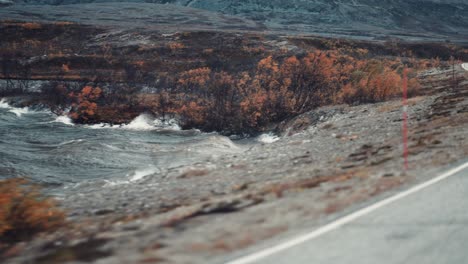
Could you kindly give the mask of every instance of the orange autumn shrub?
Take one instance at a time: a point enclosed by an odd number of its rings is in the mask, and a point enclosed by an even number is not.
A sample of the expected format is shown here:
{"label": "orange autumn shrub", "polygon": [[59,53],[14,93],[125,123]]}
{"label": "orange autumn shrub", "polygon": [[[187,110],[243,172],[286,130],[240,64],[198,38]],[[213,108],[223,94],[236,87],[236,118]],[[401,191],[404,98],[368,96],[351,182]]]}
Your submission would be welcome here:
{"label": "orange autumn shrub", "polygon": [[96,116],[98,108],[97,102],[102,95],[102,90],[98,87],[85,86],[80,93],[74,94],[76,93],[72,93],[68,96],[73,99],[74,103],[72,104],[72,108],[69,114],[72,119],[80,123],[86,123],[91,120]]}
{"label": "orange autumn shrub", "polygon": [[[404,68],[414,69],[409,77],[409,96],[417,95],[420,86],[414,68],[427,63],[414,60],[388,59],[371,60],[366,57],[368,51],[344,52],[340,50],[315,50],[308,53],[295,56],[283,54],[276,56],[271,55],[261,59],[250,68],[241,72],[236,72],[225,69],[205,67],[202,63],[199,67],[172,74],[160,74],[156,80],[148,79],[147,86],[152,89],[150,93],[140,97],[133,90],[141,89],[143,82],[129,85],[121,85],[119,91],[113,87],[106,87],[106,94],[98,87],[86,86],[81,91],[71,93],[69,97],[72,105],[69,115],[76,123],[111,122],[128,122],[129,118],[143,112],[151,113],[164,118],[168,117],[180,120],[183,128],[195,128],[207,131],[221,131],[227,133],[255,133],[264,129],[273,123],[288,119],[321,106],[342,103],[352,104],[373,103],[391,99],[401,96],[402,73]],[[146,61],[134,61],[134,65],[139,67],[146,66]],[[118,109],[113,112],[108,109]]]}
{"label": "orange autumn shrub", "polygon": [[377,102],[396,97],[401,95],[401,76],[395,72],[385,67],[376,71],[365,72],[355,85],[355,89],[357,90],[357,96],[344,99],[346,100],[344,101],[350,103],[355,102]]}
{"label": "orange autumn shrub", "polygon": [[23,179],[9,179],[0,181],[0,241],[8,243],[30,238],[37,233],[41,232],[54,230],[59,227],[63,226],[65,222],[65,214],[57,208],[56,203],[52,199],[44,197],[40,192],[38,187]]}
{"label": "orange autumn shrub", "polygon": [[[361,51],[358,56],[347,55],[337,50],[331,51],[316,50],[300,57],[293,56],[282,58],[270,56],[260,60],[252,70],[235,74],[222,71],[217,72],[205,66],[182,72],[175,77],[175,88],[161,91],[165,96],[150,104],[154,113],[168,113],[179,117],[186,128],[196,127],[205,130],[229,131],[226,133],[253,132],[261,130],[273,122],[278,122],[324,105],[347,103],[352,104],[373,103],[391,99],[401,96],[402,71],[406,66],[400,59],[372,60],[363,58],[365,51]],[[409,77],[410,95],[416,95],[420,86],[414,71]]]}
{"label": "orange autumn shrub", "polygon": [[168,44],[168,48],[172,51],[176,51],[182,49],[186,48],[184,47],[186,46],[182,43],[176,42],[172,42]]}
{"label": "orange autumn shrub", "polygon": [[202,67],[204,68],[199,68],[187,71],[181,73],[177,83],[178,88],[185,92],[194,93],[201,92],[209,80],[212,72],[210,68],[206,67]]}
{"label": "orange autumn shrub", "polygon": [[177,111],[178,112],[182,115],[183,115],[186,120],[186,122],[189,122],[191,126],[199,126],[206,122],[207,107],[205,106],[201,100],[197,101],[192,101],[187,104],[182,105]]}
{"label": "orange autumn shrub", "polygon": [[[338,101],[349,104],[370,103],[378,102],[401,97],[402,95],[402,73],[405,66],[399,61],[382,61],[370,60],[361,64],[361,66],[355,67],[349,77],[347,84],[343,85],[338,94]],[[409,96],[416,96],[419,92],[421,86],[416,76],[416,72],[412,70],[409,75]]]}
{"label": "orange autumn shrub", "polygon": [[20,26],[26,29],[33,30],[37,29],[41,29],[42,27],[42,25],[38,23],[34,22],[24,22],[26,23],[21,23]]}
{"label": "orange autumn shrub", "polygon": [[240,103],[242,115],[246,121],[246,126],[260,126],[294,116],[319,106],[337,102],[338,92],[344,85],[356,63],[349,57],[340,56],[335,52],[315,51],[300,59],[295,56],[288,57],[281,61],[277,61],[271,56],[259,61],[255,73],[249,78],[244,76],[239,83],[242,83],[243,99]]}
{"label": "orange autumn shrub", "polygon": [[421,87],[422,87],[419,81],[416,77],[413,77],[408,79],[408,96],[416,96],[419,94],[420,94]]}
{"label": "orange autumn shrub", "polygon": [[67,64],[62,64],[61,70],[65,73],[71,72],[70,71],[70,66]]}

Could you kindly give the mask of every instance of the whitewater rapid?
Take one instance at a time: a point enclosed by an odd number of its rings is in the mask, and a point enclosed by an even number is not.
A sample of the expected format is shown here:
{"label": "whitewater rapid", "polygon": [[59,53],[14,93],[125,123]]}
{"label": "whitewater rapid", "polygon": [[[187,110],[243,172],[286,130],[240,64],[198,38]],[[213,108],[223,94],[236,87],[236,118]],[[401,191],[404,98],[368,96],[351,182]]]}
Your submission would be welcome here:
{"label": "whitewater rapid", "polygon": [[261,143],[267,144],[271,144],[276,142],[280,140],[280,137],[271,132],[270,133],[266,133],[261,135],[258,137],[257,136],[257,141]]}
{"label": "whitewater rapid", "polygon": [[150,115],[146,114],[141,114],[133,120],[128,124],[118,125],[114,125],[103,123],[84,126],[91,129],[123,129],[139,131],[165,130],[169,130],[180,131],[181,129],[176,119],[167,119],[167,120],[160,118],[156,118]]}
{"label": "whitewater rapid", "polygon": [[29,108],[20,108],[9,105],[6,100],[0,99],[0,174],[0,179],[14,177],[24,177],[36,182],[42,183],[51,188],[81,188],[87,185],[97,185],[107,187],[123,184],[131,184],[140,182],[151,177],[163,177],[167,171],[210,159],[224,154],[242,152],[245,148],[228,138],[215,133],[203,133],[197,130],[183,131],[175,119],[160,119],[147,114],[142,114],[126,125],[99,124],[95,125],[75,125],[68,116],[57,116],[48,111],[35,111]]}
{"label": "whitewater rapid", "polygon": [[20,108],[11,106],[7,103],[5,99],[1,99],[0,102],[0,108],[7,109],[8,109],[9,112],[14,114],[18,117],[20,117],[25,114],[30,113],[32,113],[31,112],[28,107]]}

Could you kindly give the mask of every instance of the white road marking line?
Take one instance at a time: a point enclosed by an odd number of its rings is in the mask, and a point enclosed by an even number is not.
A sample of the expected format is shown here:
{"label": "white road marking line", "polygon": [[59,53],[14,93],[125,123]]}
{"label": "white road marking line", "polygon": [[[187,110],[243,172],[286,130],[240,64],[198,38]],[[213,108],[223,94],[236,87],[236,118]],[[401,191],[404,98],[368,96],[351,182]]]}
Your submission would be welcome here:
{"label": "white road marking line", "polygon": [[464,63],[461,65],[464,70],[468,71],[468,63]]}
{"label": "white road marking line", "polygon": [[272,255],[318,237],[336,229],[378,209],[424,189],[441,181],[467,168],[468,168],[468,162],[467,162],[437,177],[409,189],[393,196],[385,199],[367,207],[359,210],[344,217],[336,220],[309,233],[302,235],[280,244],[240,258],[238,259],[227,262],[224,264],[250,264]]}

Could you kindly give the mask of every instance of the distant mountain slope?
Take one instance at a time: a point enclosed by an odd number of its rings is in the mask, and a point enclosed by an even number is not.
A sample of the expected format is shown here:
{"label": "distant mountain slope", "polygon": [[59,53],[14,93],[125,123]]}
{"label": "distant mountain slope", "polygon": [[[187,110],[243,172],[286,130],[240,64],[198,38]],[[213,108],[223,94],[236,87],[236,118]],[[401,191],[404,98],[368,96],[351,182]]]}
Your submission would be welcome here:
{"label": "distant mountain slope", "polygon": [[15,3],[11,0],[0,0],[0,6],[4,6],[13,4]]}
{"label": "distant mountain slope", "polygon": [[264,22],[269,26],[274,28],[293,29],[317,30],[350,29],[360,31],[373,29],[400,30],[416,32],[429,32],[455,34],[459,31],[467,32],[468,24],[468,1],[464,0],[381,0],[271,0],[267,1],[257,0],[172,0],[178,4],[236,15]]}
{"label": "distant mountain slope", "polygon": [[313,0],[174,0],[61,0],[16,0],[17,3],[40,4],[53,4],[57,5],[79,3],[110,2],[146,2],[163,4],[167,3],[234,15],[264,23],[270,30],[278,30],[287,32],[312,33],[365,36],[382,36],[389,35],[408,38],[408,36],[426,38],[434,36],[438,39],[466,39],[468,35],[468,0],[462,0]]}
{"label": "distant mountain slope", "polygon": [[16,5],[0,8],[0,19],[47,22],[66,21],[90,25],[111,27],[117,29],[149,29],[164,32],[186,31],[197,30],[215,30],[224,31],[228,30],[257,31],[265,30],[265,26],[260,23],[240,17],[227,15],[189,7],[181,6],[146,3],[128,3],[121,2],[117,3],[97,3],[65,5]]}

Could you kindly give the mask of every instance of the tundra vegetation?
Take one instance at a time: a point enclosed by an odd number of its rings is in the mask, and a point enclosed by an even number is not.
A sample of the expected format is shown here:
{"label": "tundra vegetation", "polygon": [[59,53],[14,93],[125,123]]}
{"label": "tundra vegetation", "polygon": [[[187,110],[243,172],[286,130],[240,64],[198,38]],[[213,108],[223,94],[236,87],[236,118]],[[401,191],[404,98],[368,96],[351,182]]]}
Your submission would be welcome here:
{"label": "tundra vegetation", "polygon": [[325,105],[345,103],[349,104],[372,103],[397,98],[401,93],[402,72],[406,67],[410,67],[410,94],[416,95],[420,86],[416,77],[417,68],[426,66],[408,64],[399,59],[390,59],[382,60],[357,58],[337,51],[316,50],[301,56],[294,55],[282,58],[271,55],[259,60],[250,71],[232,72],[205,67],[200,67],[179,72],[172,75],[165,75],[154,82],[155,91],[146,94],[135,84],[101,83],[107,88],[101,88],[99,82],[83,83],[84,87],[77,85],[68,85],[64,82],[50,82],[41,89],[45,104],[59,113],[69,109],[67,114],[77,123],[90,123],[103,122],[120,123],[133,117],[120,119],[120,113],[134,113],[149,112],[157,116],[179,118],[185,128],[197,128],[207,131],[219,131],[231,133],[252,133],[260,131],[272,124]]}
{"label": "tundra vegetation", "polygon": [[[144,111],[163,118],[173,117],[179,119],[183,128],[196,128],[205,131],[216,131],[227,134],[253,134],[267,129],[272,125],[324,105],[375,103],[400,97],[403,71],[408,73],[409,92],[411,96],[417,95],[421,87],[417,75],[420,70],[452,64],[455,58],[468,60],[468,50],[449,44],[419,44],[394,41],[375,43],[334,39],[295,37],[283,38],[251,33],[240,34],[213,32],[184,32],[166,36],[154,31],[152,44],[121,44],[111,36],[103,37],[104,29],[62,22],[47,24],[28,22],[0,21],[0,78],[4,80],[0,88],[0,97],[28,95],[22,104],[45,106],[58,115],[68,115],[74,122],[84,124],[107,122],[116,124],[127,123]],[[0,238],[2,243],[25,238],[43,231],[56,229],[64,224],[64,213],[57,209],[53,201],[40,195],[37,187],[22,179],[0,180]],[[32,81],[43,81],[39,89],[32,89]],[[278,44],[286,41],[293,49]]]}
{"label": "tundra vegetation", "polygon": [[57,114],[66,114],[77,123],[127,123],[144,111],[163,118],[172,117],[179,119],[183,128],[196,128],[205,131],[217,131],[227,134],[252,134],[265,130],[273,124],[324,105],[375,103],[399,97],[403,70],[408,68],[410,95],[416,95],[420,87],[416,72],[429,67],[437,67],[448,62],[453,53],[459,58],[468,58],[467,50],[447,43],[422,45],[395,41],[376,43],[320,38],[287,38],[288,43],[301,49],[297,50],[270,44],[280,42],[276,37],[254,34],[238,34],[214,32],[182,32],[170,37],[155,34],[154,43],[117,46],[109,40],[96,40],[96,36],[103,33],[103,29],[69,23],[42,24],[8,21],[1,23],[0,28],[5,40],[1,44],[0,60],[1,66],[0,77],[6,81],[0,92],[0,96],[30,93],[31,80],[46,80],[34,100],[28,103],[45,105]]}
{"label": "tundra vegetation", "polygon": [[46,197],[41,194],[39,187],[23,179],[7,179],[0,181],[0,253],[6,245],[16,242],[28,239],[39,233],[47,231],[52,231],[65,225],[65,214],[57,206],[54,200]]}

